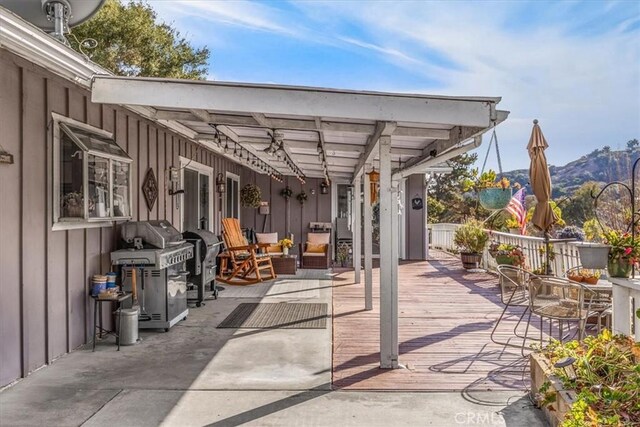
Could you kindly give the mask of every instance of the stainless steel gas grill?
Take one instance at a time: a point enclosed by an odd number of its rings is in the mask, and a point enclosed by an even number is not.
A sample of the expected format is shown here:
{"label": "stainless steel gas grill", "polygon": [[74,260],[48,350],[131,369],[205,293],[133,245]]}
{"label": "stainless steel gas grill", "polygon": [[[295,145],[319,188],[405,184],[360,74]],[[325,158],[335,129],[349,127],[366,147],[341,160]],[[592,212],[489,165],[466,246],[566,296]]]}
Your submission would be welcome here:
{"label": "stainless steel gas grill", "polygon": [[142,221],[140,222],[129,222],[121,225],[121,249],[111,253],[111,264],[121,266],[123,289],[128,292],[133,292],[133,283],[136,283],[135,292],[140,308],[139,329],[152,329],[161,328],[167,330],[188,315],[187,300],[187,280],[186,261],[194,257],[194,246],[183,239],[181,234],[167,221]]}
{"label": "stainless steel gas grill", "polygon": [[188,302],[194,302],[198,308],[203,302],[205,298],[205,289],[208,283],[214,297],[217,298],[218,291],[215,284],[216,268],[216,258],[219,252],[219,248],[222,243],[213,233],[205,230],[191,230],[183,233],[183,237],[190,243],[194,245],[195,254],[193,258],[187,261],[187,268],[189,272],[189,282],[190,288],[188,292]]}

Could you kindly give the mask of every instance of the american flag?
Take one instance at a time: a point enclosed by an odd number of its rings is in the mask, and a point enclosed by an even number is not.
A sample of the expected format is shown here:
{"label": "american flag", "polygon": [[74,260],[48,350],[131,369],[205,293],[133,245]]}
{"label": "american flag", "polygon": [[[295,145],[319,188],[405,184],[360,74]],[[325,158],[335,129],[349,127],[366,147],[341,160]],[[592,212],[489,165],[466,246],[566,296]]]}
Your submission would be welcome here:
{"label": "american flag", "polygon": [[522,188],[514,194],[506,208],[506,210],[515,216],[519,224],[521,233],[523,235],[526,224],[525,194],[525,188]]}

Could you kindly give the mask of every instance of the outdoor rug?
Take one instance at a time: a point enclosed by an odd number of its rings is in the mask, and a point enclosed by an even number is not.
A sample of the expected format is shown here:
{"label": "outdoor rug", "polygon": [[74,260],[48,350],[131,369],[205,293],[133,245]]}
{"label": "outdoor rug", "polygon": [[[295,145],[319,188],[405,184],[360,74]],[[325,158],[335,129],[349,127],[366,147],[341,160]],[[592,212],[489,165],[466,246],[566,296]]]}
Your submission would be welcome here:
{"label": "outdoor rug", "polygon": [[241,303],[232,313],[217,326],[217,328],[232,328],[283,329],[322,329],[326,328],[326,324],[328,308],[326,303]]}

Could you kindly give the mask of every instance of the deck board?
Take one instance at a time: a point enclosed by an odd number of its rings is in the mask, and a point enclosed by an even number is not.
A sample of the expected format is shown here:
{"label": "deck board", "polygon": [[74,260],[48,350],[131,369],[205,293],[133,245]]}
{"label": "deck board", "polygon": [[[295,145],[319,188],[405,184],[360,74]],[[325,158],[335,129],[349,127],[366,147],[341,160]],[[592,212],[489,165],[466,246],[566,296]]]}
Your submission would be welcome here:
{"label": "deck board", "polygon": [[[528,383],[527,360],[522,358],[518,349],[493,344],[490,339],[491,330],[502,309],[497,278],[489,273],[469,273],[462,268],[458,259],[442,252],[432,252],[430,261],[402,263],[399,267],[399,322],[400,362],[406,369],[385,370],[379,369],[379,269],[373,270],[374,296],[374,311],[364,311],[364,284],[354,284],[353,272],[341,272],[333,278],[333,384],[335,389],[459,391],[526,390]],[[510,334],[522,309],[515,308],[501,325],[497,335],[502,339],[512,338],[515,344],[521,343]]]}

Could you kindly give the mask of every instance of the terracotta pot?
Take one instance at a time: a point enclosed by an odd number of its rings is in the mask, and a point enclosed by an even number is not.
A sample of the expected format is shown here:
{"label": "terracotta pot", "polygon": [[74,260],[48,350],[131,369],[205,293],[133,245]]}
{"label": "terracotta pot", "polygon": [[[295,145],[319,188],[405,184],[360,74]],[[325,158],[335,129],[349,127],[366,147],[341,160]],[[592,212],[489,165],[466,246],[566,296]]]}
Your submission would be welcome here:
{"label": "terracotta pot", "polygon": [[583,277],[583,282],[588,284],[593,285],[597,284],[597,283],[599,279],[598,277]]}
{"label": "terracotta pot", "polygon": [[583,276],[579,275],[567,275],[567,278],[575,282],[581,282],[585,281],[585,278]]}

